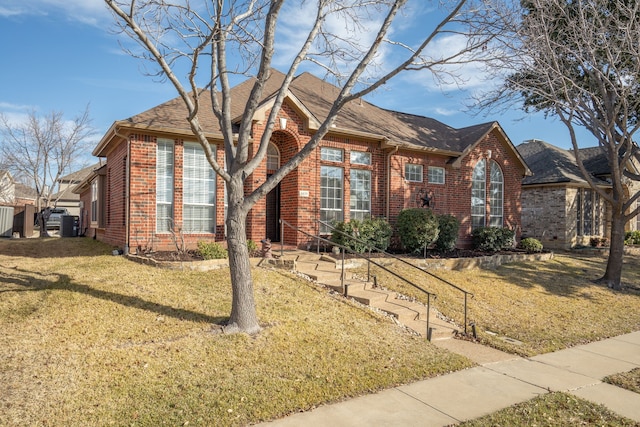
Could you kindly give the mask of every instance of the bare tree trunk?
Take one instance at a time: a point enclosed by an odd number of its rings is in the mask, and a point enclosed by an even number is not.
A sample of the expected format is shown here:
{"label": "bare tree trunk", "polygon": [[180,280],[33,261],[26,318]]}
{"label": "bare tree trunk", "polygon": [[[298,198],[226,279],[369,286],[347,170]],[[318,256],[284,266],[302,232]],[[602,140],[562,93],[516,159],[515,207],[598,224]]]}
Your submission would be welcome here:
{"label": "bare tree trunk", "polygon": [[[257,317],[249,253],[246,238],[246,222],[248,210],[242,203],[242,180],[228,186],[229,202],[227,217],[227,238],[230,273],[233,297],[231,315],[224,332],[230,333],[243,332],[250,334],[258,333],[261,329]],[[240,197],[235,196],[240,193]]]}
{"label": "bare tree trunk", "polygon": [[624,213],[618,212],[618,209],[614,209],[611,221],[611,225],[610,250],[606,270],[604,276],[597,281],[600,283],[605,284],[609,287],[618,290],[622,290],[621,277],[623,264],[625,225],[626,219]]}

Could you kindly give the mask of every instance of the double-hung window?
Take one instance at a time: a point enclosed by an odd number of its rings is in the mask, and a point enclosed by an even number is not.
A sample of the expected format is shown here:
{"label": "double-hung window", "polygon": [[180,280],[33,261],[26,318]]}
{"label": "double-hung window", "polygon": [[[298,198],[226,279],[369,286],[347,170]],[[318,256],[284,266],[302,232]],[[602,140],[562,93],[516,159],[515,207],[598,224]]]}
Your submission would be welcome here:
{"label": "double-hung window", "polygon": [[417,164],[405,163],[405,180],[412,182],[423,182],[423,166]]}
{"label": "double-hung window", "polygon": [[499,166],[495,161],[491,161],[490,180],[490,198],[489,202],[490,206],[490,210],[489,225],[493,227],[503,227],[503,207],[504,189],[503,174]]}
{"label": "double-hung window", "polygon": [[[187,233],[215,233],[215,173],[206,158],[205,153],[199,143],[184,143],[183,168],[183,230]],[[215,147],[212,148],[215,153]]]}
{"label": "double-hung window", "polygon": [[92,181],[91,186],[91,223],[97,223],[98,219],[98,177]]}
{"label": "double-hung window", "polygon": [[[322,164],[320,174],[320,220],[325,223],[330,224],[333,222],[338,222],[343,221],[343,199],[344,171],[342,167],[325,165]],[[321,147],[320,153],[322,161],[337,162],[343,162],[343,150],[329,147]],[[330,228],[322,224],[319,231],[326,233],[330,232]]]}
{"label": "double-hung window", "polygon": [[485,173],[486,165],[484,158],[475,165],[472,175],[471,206],[472,229],[480,228],[485,226],[486,204],[486,177]]}
{"label": "double-hung window", "polygon": [[445,182],[445,172],[444,168],[440,167],[429,166],[428,169],[428,182],[431,184],[444,184]]}
{"label": "double-hung window", "polygon": [[367,170],[351,169],[350,174],[350,219],[354,220],[362,220],[370,218],[371,212],[371,171]]}
{"label": "double-hung window", "polygon": [[157,144],[156,167],[156,232],[170,232],[173,228],[173,209],[174,169],[174,144],[172,140],[164,139],[158,139]]}

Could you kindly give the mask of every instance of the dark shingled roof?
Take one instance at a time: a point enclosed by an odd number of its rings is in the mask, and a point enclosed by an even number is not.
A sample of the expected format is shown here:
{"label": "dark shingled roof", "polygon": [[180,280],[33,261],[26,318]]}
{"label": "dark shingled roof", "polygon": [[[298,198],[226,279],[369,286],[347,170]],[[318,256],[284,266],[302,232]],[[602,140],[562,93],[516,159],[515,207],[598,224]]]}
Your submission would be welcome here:
{"label": "dark shingled roof", "polygon": [[[356,100],[345,105],[336,118],[335,130],[363,132],[387,138],[391,144],[406,144],[418,149],[425,148],[461,153],[466,148],[475,143],[494,126],[496,122],[491,122],[464,128],[456,129],[430,118],[383,109],[363,100]],[[329,113],[333,101],[339,92],[339,88],[309,73],[305,72],[293,79],[289,90],[304,106],[315,120],[322,122]],[[186,119],[187,112],[181,98],[175,98],[123,121],[138,127],[190,132],[190,127]],[[253,77],[232,88],[232,117],[240,117],[255,81]],[[212,112],[209,96],[202,96],[200,109],[201,124],[206,132],[215,134],[220,132],[219,124]],[[268,101],[279,89],[285,75],[277,71],[273,71],[265,87],[262,102]]]}
{"label": "dark shingled roof", "polygon": [[[516,147],[534,175],[523,178],[522,186],[531,185],[566,183],[586,183],[578,167],[572,150],[565,150],[543,141],[537,140],[531,140],[521,144]],[[579,150],[586,169],[594,176],[594,182],[599,185],[608,185],[607,181],[602,178],[609,173],[606,156],[598,146]]]}

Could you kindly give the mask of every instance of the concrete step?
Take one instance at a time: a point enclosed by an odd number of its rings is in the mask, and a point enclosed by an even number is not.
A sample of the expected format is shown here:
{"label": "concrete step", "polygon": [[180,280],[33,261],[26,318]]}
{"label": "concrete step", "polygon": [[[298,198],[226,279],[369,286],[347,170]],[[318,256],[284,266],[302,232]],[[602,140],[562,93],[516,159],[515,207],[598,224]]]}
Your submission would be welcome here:
{"label": "concrete step", "polygon": [[[399,323],[413,330],[426,338],[427,332],[427,310],[425,305],[410,300],[397,297],[397,293],[374,286],[372,282],[367,282],[359,278],[354,278],[351,272],[345,270],[344,284],[347,288],[347,296],[363,304],[371,306],[383,311],[396,318]],[[343,282],[341,278],[342,270],[336,261],[330,257],[309,253],[295,253],[295,266],[296,270],[308,276],[312,279],[338,292],[343,293]],[[452,338],[458,329],[455,325],[450,324],[439,318],[436,311],[432,308],[429,320],[429,325],[431,340],[439,340]]]}

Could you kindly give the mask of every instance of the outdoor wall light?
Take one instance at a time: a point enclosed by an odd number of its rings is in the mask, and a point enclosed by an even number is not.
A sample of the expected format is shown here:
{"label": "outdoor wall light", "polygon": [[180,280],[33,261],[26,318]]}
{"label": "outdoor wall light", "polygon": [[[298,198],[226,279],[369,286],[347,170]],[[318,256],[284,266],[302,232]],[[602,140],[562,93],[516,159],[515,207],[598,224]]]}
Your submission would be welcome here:
{"label": "outdoor wall light", "polygon": [[285,118],[280,118],[279,120],[280,124],[280,128],[282,129],[286,129],[287,123],[287,119]]}
{"label": "outdoor wall light", "polygon": [[492,152],[491,150],[487,150],[486,152],[486,156],[489,160],[490,158],[491,160]]}

